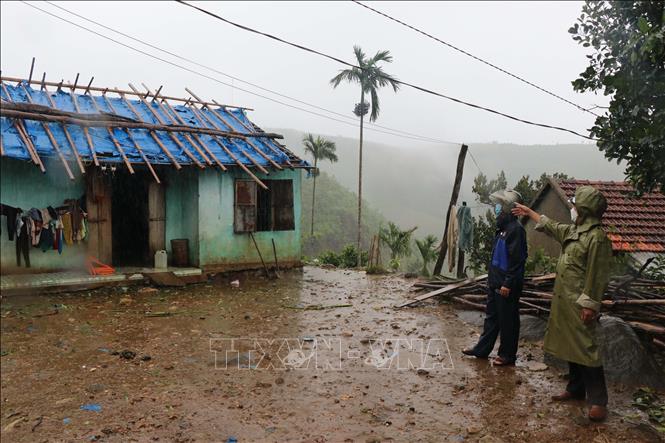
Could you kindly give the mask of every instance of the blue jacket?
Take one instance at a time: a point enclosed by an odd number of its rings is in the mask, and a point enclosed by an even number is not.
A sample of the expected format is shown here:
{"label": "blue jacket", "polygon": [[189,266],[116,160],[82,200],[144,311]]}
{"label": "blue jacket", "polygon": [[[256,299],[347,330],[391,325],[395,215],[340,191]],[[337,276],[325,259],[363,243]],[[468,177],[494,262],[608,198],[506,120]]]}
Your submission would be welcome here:
{"label": "blue jacket", "polygon": [[526,235],[525,230],[514,216],[510,215],[499,220],[496,233],[494,240],[492,254],[489,269],[488,284],[491,289],[497,289],[503,286],[513,289],[521,290],[525,271],[525,264],[528,257]]}

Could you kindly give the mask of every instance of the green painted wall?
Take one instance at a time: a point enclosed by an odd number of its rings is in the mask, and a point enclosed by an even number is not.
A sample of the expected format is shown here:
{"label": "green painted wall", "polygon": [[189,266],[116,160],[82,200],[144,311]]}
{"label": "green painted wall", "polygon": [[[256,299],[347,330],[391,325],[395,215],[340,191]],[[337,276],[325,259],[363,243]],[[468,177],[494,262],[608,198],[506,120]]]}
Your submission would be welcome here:
{"label": "green painted wall", "polygon": [[185,238],[189,240],[189,261],[191,266],[198,266],[199,262],[198,227],[199,195],[199,181],[198,177],[199,171],[192,168],[184,168],[178,171],[171,169],[161,175],[166,186],[165,191],[165,200],[166,220],[165,224],[166,238],[166,246],[169,260],[172,256],[171,239],[180,239]]}
{"label": "green painted wall", "polygon": [[[51,159],[45,161],[46,173],[41,173],[38,167],[31,163],[3,157],[0,161],[0,201],[4,204],[21,208],[26,211],[34,207],[40,209],[50,206],[61,206],[64,200],[70,198],[80,198],[85,191],[84,181],[75,164],[70,162],[70,167],[76,178],[73,182],[69,179],[60,161]],[[31,248],[30,253],[31,267],[34,272],[76,268],[82,268],[84,264],[86,249],[85,243],[69,246],[65,245],[62,255],[53,250],[44,252],[38,248]],[[0,243],[0,265],[2,273],[16,272],[15,237],[13,242],[8,240],[7,232],[6,217],[2,216],[0,220],[2,232]]]}
{"label": "green painted wall", "polygon": [[[235,234],[233,228],[234,192],[234,182],[236,178],[248,179],[247,175],[240,171],[221,173],[207,169],[199,174],[199,265],[205,266],[241,263],[260,263],[259,256],[248,234]],[[301,170],[284,170],[269,175],[257,174],[260,179],[293,179],[295,229],[290,231],[267,231],[253,233],[265,261],[273,262],[273,258],[271,238],[275,241],[279,261],[299,261],[301,257],[300,221],[301,217]]]}

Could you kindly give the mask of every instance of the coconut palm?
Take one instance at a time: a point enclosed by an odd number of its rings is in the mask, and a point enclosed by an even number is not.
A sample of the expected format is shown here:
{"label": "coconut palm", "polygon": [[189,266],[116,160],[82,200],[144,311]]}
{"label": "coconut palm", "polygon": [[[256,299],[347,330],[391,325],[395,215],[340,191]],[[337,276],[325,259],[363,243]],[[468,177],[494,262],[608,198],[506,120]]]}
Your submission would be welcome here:
{"label": "coconut palm", "polygon": [[336,146],[334,142],[325,139],[320,136],[315,137],[311,134],[307,134],[303,139],[303,143],[305,147],[305,153],[309,154],[314,158],[313,183],[312,203],[311,214],[311,231],[310,235],[313,236],[314,232],[315,199],[316,187],[316,179],[319,172],[317,168],[318,162],[320,160],[327,160],[333,163],[338,161],[338,158],[336,154]]}
{"label": "coconut palm", "polygon": [[[359,84],[361,88],[360,103],[356,104],[354,114],[360,118],[359,156],[358,203],[357,249],[361,252],[361,215],[362,193],[362,164],[363,130],[364,117],[371,107],[370,121],[374,121],[378,118],[380,111],[380,106],[378,94],[379,89],[386,86],[391,86],[395,92],[399,89],[399,83],[397,79],[384,72],[379,63],[384,62],[388,63],[392,62],[392,57],[387,50],[379,51],[369,59],[359,46],[354,46],[354,51],[358,67],[341,70],[330,82],[335,89],[344,81]],[[370,104],[365,102],[365,94],[370,95]],[[358,267],[362,266],[358,258]]]}
{"label": "coconut palm", "polygon": [[416,239],[415,242],[423,260],[423,268],[421,274],[425,276],[429,276],[429,272],[428,267],[429,262],[437,258],[437,254],[435,246],[438,242],[437,236],[432,235],[427,235],[424,239],[420,240]]}
{"label": "coconut palm", "polygon": [[392,222],[389,222],[387,228],[382,226],[379,230],[379,239],[391,250],[391,267],[395,268],[395,269],[399,267],[399,259],[402,257],[408,257],[411,253],[411,238],[413,233],[417,228],[417,227],[407,230],[401,230],[397,225]]}

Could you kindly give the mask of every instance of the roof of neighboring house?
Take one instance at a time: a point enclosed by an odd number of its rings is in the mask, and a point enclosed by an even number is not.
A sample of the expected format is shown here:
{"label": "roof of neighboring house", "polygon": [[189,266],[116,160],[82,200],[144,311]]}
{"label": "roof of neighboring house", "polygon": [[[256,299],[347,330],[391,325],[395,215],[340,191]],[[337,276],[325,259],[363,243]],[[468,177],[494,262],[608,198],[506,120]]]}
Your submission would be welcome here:
{"label": "roof of neighboring house", "polygon": [[[225,169],[229,167],[251,168],[255,172],[295,167],[310,168],[309,164],[295,155],[275,140],[282,136],[266,133],[248,119],[245,109],[188,99],[167,98],[157,92],[145,92],[120,90],[113,88],[68,85],[11,79],[2,77],[0,94],[2,99],[0,126],[2,156],[37,162],[43,157],[55,157],[75,169],[77,163],[171,164],[176,168],[187,165]],[[47,85],[58,85],[49,91]]]}
{"label": "roof of neighboring house", "polygon": [[626,182],[575,180],[558,180],[550,178],[549,183],[545,185],[531,203],[531,207],[536,207],[542,199],[545,193],[552,189],[557,194],[563,203],[569,206],[568,199],[574,196],[577,187],[587,185],[592,186],[602,192],[607,200],[608,207],[603,217],[603,227],[612,243],[614,251],[665,253],[665,195],[660,192],[656,192],[635,196],[633,186]]}

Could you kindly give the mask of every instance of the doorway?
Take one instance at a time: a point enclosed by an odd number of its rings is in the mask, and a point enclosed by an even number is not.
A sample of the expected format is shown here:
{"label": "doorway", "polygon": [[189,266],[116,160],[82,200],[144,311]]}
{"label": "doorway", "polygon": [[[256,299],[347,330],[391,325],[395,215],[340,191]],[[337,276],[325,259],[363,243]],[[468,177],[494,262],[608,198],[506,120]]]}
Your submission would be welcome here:
{"label": "doorway", "polygon": [[140,267],[151,266],[152,261],[150,256],[149,239],[149,200],[148,196],[150,175],[146,171],[135,168],[135,174],[131,174],[126,170],[119,168],[112,177],[112,238],[113,266],[136,266]]}

